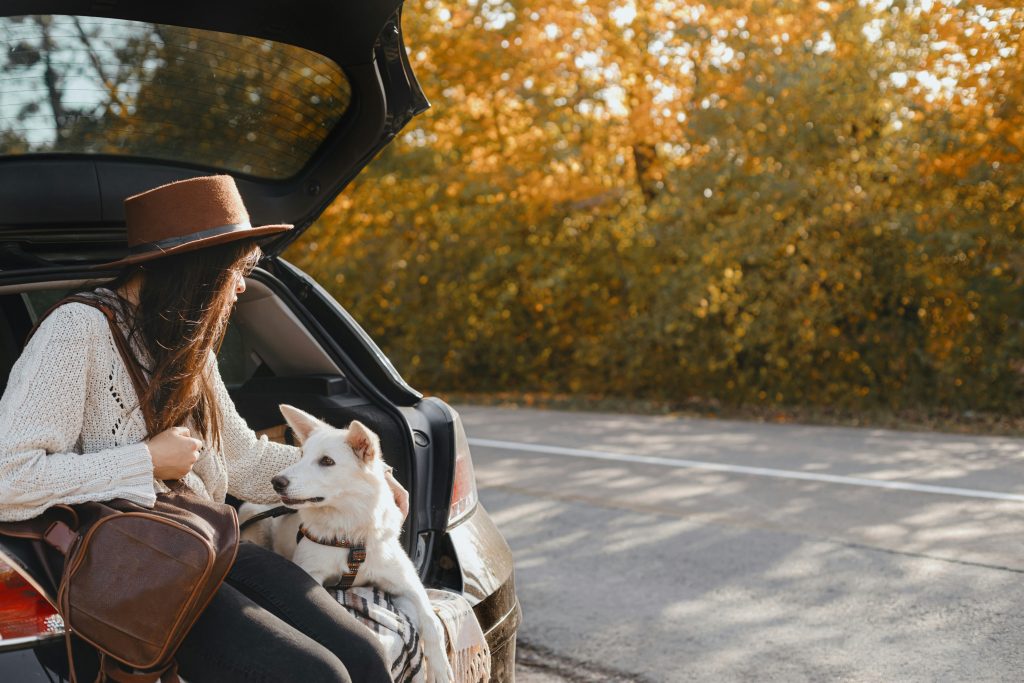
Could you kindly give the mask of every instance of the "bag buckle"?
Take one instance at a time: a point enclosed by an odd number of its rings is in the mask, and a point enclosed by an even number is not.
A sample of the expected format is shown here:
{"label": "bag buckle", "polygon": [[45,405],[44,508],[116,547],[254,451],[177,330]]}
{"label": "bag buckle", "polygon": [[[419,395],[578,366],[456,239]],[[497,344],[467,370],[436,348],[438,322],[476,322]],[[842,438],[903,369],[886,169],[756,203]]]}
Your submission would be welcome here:
{"label": "bag buckle", "polygon": [[49,526],[43,536],[43,540],[63,554],[67,555],[78,534],[74,531],[65,523],[61,521],[56,521]]}

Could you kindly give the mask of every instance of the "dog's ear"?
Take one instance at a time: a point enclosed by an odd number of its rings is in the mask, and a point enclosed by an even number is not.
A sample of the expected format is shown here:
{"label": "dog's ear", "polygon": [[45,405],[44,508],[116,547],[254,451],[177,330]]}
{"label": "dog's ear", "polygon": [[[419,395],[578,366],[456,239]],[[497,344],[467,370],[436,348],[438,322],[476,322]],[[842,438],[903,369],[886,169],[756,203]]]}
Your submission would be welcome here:
{"label": "dog's ear", "polygon": [[279,409],[282,414],[294,433],[300,444],[305,442],[311,433],[319,427],[326,426],[326,424],[313,416],[301,410],[286,404],[280,404]]}
{"label": "dog's ear", "polygon": [[370,462],[375,458],[381,457],[379,439],[377,435],[363,424],[356,419],[349,426],[346,438],[347,443],[361,460],[366,463]]}

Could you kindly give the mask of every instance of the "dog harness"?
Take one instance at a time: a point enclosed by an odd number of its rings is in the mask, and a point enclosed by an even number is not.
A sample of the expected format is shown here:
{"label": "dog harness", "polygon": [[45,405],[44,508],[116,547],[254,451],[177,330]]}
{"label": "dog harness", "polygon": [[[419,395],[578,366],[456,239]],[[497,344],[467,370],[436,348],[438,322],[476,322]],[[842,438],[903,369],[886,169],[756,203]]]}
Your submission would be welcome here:
{"label": "dog harness", "polygon": [[311,534],[304,526],[300,525],[296,538],[297,543],[305,538],[322,545],[349,549],[347,560],[349,570],[343,573],[340,580],[332,586],[324,586],[329,590],[346,590],[353,585],[360,567],[366,559],[365,545],[355,543],[347,539],[321,539]]}

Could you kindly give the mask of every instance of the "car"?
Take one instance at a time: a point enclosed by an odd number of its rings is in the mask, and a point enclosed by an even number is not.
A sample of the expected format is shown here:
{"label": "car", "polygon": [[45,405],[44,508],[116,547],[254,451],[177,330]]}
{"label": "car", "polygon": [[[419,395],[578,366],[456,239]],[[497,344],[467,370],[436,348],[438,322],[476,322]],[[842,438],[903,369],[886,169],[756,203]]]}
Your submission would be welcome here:
{"label": "car", "polygon": [[[256,224],[292,222],[296,227],[264,244],[264,259],[247,279],[218,358],[238,410],[255,430],[288,440],[277,405],[287,402],[341,426],[356,418],[376,431],[400,482],[409,490],[411,503],[403,534],[404,544],[426,585],[458,591],[470,601],[491,648],[493,681],[514,681],[515,635],[521,619],[510,548],[478,499],[468,441],[457,411],[438,398],[425,396],[408,385],[380,348],[322,285],[283,258],[282,251],[303,233],[364,166],[428,104],[407,60],[401,25],[402,0],[345,2],[252,0],[247,3],[188,0],[119,3],[114,0],[8,0],[0,11],[0,178],[0,387],[4,385],[34,320],[65,293],[101,284],[115,275],[93,267],[126,255],[122,199],[160,184],[210,173],[232,174]],[[45,680],[38,663],[26,669],[29,651],[42,662],[61,656],[63,626],[29,545],[3,538],[0,551],[0,680]]]}

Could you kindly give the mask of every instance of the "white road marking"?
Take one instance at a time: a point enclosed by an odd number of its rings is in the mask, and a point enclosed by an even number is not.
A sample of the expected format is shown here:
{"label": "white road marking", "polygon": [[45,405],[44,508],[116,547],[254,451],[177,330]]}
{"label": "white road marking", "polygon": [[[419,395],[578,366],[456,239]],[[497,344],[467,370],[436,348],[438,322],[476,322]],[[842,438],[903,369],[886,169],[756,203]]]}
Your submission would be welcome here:
{"label": "white road marking", "polygon": [[932,485],[901,481],[885,480],[768,468],[649,456],[604,451],[570,448],[558,446],[475,438],[469,438],[469,444],[473,446],[603,460],[655,465],[677,468],[698,469],[747,475],[821,482],[964,497],[1020,502],[1024,502],[1024,495],[1018,494]]}

